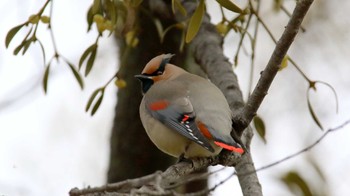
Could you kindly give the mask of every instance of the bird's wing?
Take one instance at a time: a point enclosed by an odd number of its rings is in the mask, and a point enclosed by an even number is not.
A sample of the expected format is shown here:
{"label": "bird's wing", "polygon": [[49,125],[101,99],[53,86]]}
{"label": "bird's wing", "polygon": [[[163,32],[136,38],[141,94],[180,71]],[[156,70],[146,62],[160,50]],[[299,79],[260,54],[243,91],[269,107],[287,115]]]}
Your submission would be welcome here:
{"label": "bird's wing", "polygon": [[200,145],[209,151],[214,152],[213,148],[210,144],[208,139],[206,137],[201,131],[198,127],[195,120],[196,116],[191,103],[189,99],[185,97],[175,99],[171,102],[166,100],[157,100],[152,102],[146,103],[146,110],[150,113],[152,117],[158,120],[165,125],[171,129],[176,131],[182,135]]}

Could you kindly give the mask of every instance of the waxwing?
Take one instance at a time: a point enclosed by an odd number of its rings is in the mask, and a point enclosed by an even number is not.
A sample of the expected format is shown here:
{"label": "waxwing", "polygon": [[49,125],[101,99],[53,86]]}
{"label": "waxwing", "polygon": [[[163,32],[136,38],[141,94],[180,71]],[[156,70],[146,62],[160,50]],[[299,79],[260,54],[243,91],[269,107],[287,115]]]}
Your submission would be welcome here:
{"label": "waxwing", "polygon": [[134,76],[141,81],[142,87],[143,98],[140,105],[140,115],[142,123],[149,137],[156,146],[162,151],[172,156],[180,158],[208,157],[218,155],[223,148],[232,151],[242,154],[244,151],[241,146],[231,137],[230,133],[232,129],[232,115],[228,104],[222,92],[213,84],[206,79],[187,72],[181,68],[168,63],[173,54],[164,54],[156,57],[147,63],[141,74]]}

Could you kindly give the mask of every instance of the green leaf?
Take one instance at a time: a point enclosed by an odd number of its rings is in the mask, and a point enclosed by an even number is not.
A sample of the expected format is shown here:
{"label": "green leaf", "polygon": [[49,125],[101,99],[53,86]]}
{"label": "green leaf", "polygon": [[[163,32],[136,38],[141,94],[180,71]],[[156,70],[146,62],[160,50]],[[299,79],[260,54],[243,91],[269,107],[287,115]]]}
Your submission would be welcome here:
{"label": "green leaf", "polygon": [[85,71],[85,77],[89,74],[93,66],[97,51],[97,46],[92,52],[87,62],[87,65]]}
{"label": "green leaf", "polygon": [[79,84],[79,85],[81,88],[82,89],[84,88],[84,84],[82,78],[79,73],[75,68],[74,65],[66,61],[66,62],[69,66],[74,76]]}
{"label": "green leaf", "polygon": [[178,0],[172,0],[172,11],[175,15],[175,9],[177,8],[183,16],[187,16],[187,12],[186,10]]}
{"label": "green leaf", "polygon": [[100,106],[102,102],[104,95],[104,90],[101,91],[101,96],[99,98],[96,102],[91,112],[91,116],[93,116],[96,112]]}
{"label": "green leaf", "polygon": [[97,46],[97,44],[94,44],[92,45],[85,50],[81,57],[79,61],[79,71],[80,69],[81,68],[84,61],[90,53],[94,50],[96,50]]}
{"label": "green leaf", "polygon": [[109,17],[110,17],[111,23],[114,25],[116,25],[118,13],[117,14],[117,9],[115,5],[112,1],[104,1],[105,5],[104,7],[105,7]]}
{"label": "green leaf", "polygon": [[87,13],[87,17],[86,20],[87,18],[88,27],[87,31],[88,33],[91,29],[91,27],[93,23],[93,19],[94,15],[92,11],[92,6],[91,6],[88,11]]}
{"label": "green leaf", "polygon": [[99,12],[101,9],[101,0],[94,0],[94,2],[92,6],[92,14],[95,15],[95,14],[99,13]]}
{"label": "green leaf", "polygon": [[97,95],[101,90],[102,93],[103,89],[101,88],[99,88],[95,90],[90,97],[86,106],[85,111],[87,112],[90,108],[92,103]]}
{"label": "green leaf", "polygon": [[[160,37],[161,41],[162,44],[162,38],[164,34],[164,32],[162,24],[160,20],[156,18],[153,20],[156,27],[156,29]],[[125,35],[128,36],[129,34],[129,32],[133,32],[134,31],[130,31]],[[127,44],[129,45],[128,42]],[[126,40],[128,40],[127,38]]]}
{"label": "green leaf", "polygon": [[338,113],[339,103],[337,94],[335,89],[329,84],[325,82],[321,81],[315,81],[315,83],[320,83],[325,85],[330,88],[334,96],[336,104],[336,113]]}
{"label": "green leaf", "polygon": [[265,139],[266,131],[264,122],[259,116],[255,116],[253,120],[254,125],[257,132],[260,137],[264,142],[266,145],[266,137]]}
{"label": "green leaf", "polygon": [[200,2],[198,6],[192,16],[189,22],[188,28],[187,31],[185,40],[187,44],[188,43],[191,42],[194,37],[195,37],[198,32],[200,28],[203,17],[204,16],[205,8],[204,0],[200,0]]}
{"label": "green leaf", "polygon": [[47,93],[48,81],[49,76],[49,72],[51,64],[48,64],[45,70],[43,80],[43,86],[45,94]]}
{"label": "green leaf", "polygon": [[23,54],[24,54],[29,47],[31,42],[35,40],[36,40],[35,35],[35,34],[30,38],[28,40],[28,38],[31,33],[33,29],[34,28],[31,28],[26,35],[20,45],[16,47],[14,51],[14,55],[17,55],[24,47]]}
{"label": "green leaf", "polygon": [[29,48],[31,43],[32,43],[32,40],[27,40],[29,41],[26,41],[23,48],[22,55],[24,55]]}
{"label": "green leaf", "polygon": [[298,187],[300,191],[301,191],[303,196],[311,196],[313,195],[311,191],[307,182],[295,171],[291,171],[289,172],[283,176],[282,176],[281,180],[289,187],[289,189],[295,193],[295,187]]}
{"label": "green leaf", "polygon": [[144,0],[131,0],[131,3],[133,7],[136,7],[140,5],[143,1]]}
{"label": "green leaf", "polygon": [[42,51],[43,56],[43,60],[44,64],[43,62],[44,66],[46,62],[46,55],[44,47],[41,41],[39,39],[37,40],[39,44]]}
{"label": "green leaf", "polygon": [[307,94],[307,103],[309,111],[313,119],[318,126],[322,131],[324,130],[315,112],[314,111],[310,101],[309,93],[311,88],[309,88]]}
{"label": "green leaf", "polygon": [[242,9],[240,8],[231,1],[229,0],[216,0],[221,6],[233,12],[238,13],[243,13]]}
{"label": "green leaf", "polygon": [[26,23],[19,25],[15,27],[14,27],[10,30],[8,32],[5,39],[5,45],[7,49],[10,43],[13,38],[17,33],[25,24]]}
{"label": "green leaf", "polygon": [[281,9],[281,5],[283,5],[283,0],[274,0],[273,5],[275,6],[273,6],[275,11],[280,11]]}
{"label": "green leaf", "polygon": [[26,43],[26,41],[22,42],[19,46],[16,47],[14,51],[14,55],[17,55],[24,46]]}

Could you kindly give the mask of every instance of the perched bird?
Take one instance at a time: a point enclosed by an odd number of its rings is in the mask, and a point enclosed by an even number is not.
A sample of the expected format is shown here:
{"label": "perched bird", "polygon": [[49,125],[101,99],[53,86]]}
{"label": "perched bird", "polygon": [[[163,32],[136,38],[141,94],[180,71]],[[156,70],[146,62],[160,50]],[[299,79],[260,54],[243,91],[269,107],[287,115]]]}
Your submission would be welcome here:
{"label": "perched bird", "polygon": [[173,55],[171,54],[163,54],[154,58],[148,62],[140,75],[134,75],[141,81],[143,97],[140,107],[140,115],[142,123],[148,135],[154,144],[162,151],[172,156],[180,158],[208,157],[218,155],[223,148],[232,151],[242,154],[244,151],[240,145],[234,141],[230,134],[232,127],[232,115],[228,104],[222,92],[213,84],[206,79],[187,72],[181,68],[168,63]]}

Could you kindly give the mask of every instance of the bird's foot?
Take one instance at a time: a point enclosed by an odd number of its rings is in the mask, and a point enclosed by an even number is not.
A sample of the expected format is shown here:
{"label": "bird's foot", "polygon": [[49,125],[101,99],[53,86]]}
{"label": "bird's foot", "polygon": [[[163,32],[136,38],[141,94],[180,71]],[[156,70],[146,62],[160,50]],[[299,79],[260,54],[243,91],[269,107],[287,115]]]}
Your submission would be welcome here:
{"label": "bird's foot", "polygon": [[185,158],[184,154],[181,154],[176,163],[184,162],[191,163],[193,166],[193,161],[191,159]]}

